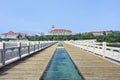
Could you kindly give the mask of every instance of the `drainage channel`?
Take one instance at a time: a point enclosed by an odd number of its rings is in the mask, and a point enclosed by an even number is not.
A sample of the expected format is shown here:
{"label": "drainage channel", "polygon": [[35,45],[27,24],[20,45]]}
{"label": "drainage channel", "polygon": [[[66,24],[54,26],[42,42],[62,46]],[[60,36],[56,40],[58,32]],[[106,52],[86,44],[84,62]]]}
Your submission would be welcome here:
{"label": "drainage channel", "polygon": [[62,45],[63,44],[59,43],[57,48],[56,49],[56,50],[46,69],[40,80],[83,80],[83,79],[76,67],[70,57],[65,49]]}

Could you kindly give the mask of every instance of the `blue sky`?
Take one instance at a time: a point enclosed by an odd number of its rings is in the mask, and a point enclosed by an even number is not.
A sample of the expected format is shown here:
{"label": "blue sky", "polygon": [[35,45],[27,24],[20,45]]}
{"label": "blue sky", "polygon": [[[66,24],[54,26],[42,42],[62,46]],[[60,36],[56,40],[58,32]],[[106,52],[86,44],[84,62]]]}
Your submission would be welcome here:
{"label": "blue sky", "polygon": [[45,33],[50,29],[52,25],[55,25],[56,28],[62,28],[69,29],[73,31],[73,33],[86,32],[92,31],[107,30],[120,30],[120,0],[0,0],[0,33],[6,32],[10,30],[12,30],[16,32],[31,33],[43,32]]}

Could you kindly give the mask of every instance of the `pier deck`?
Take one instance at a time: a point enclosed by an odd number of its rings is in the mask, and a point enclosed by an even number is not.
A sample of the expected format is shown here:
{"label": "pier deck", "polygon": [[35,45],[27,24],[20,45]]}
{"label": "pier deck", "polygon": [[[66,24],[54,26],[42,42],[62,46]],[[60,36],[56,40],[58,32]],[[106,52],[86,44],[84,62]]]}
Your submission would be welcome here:
{"label": "pier deck", "polygon": [[[120,63],[116,64],[109,61],[103,58],[96,55],[92,54],[77,47],[73,46],[63,43],[64,46],[66,50],[67,50],[73,61],[84,78],[86,80],[120,80]],[[56,44],[52,46],[28,57],[13,63],[6,66],[0,69],[0,80],[39,80],[43,73],[46,68],[47,65],[49,61],[54,53],[55,50],[57,46],[57,44]]]}
{"label": "pier deck", "polygon": [[116,64],[104,59],[105,58],[99,57],[96,55],[92,54],[77,47],[66,44],[64,44],[64,46],[68,52],[71,57],[73,61],[76,65],[79,70],[85,79],[86,80],[120,80],[120,66],[119,62],[118,64]]}
{"label": "pier deck", "polygon": [[32,55],[31,56],[24,59],[18,61],[6,66],[1,69],[0,70],[0,80],[39,80],[39,79],[42,75],[42,74],[44,71],[48,63],[54,52],[56,48],[56,45],[54,45],[46,49],[44,49],[44,50]]}

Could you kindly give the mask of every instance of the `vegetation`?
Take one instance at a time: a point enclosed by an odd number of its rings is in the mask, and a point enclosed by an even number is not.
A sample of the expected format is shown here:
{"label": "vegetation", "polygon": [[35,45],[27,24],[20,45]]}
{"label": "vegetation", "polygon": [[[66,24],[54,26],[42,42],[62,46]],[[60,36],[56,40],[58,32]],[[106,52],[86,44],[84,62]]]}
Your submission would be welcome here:
{"label": "vegetation", "polygon": [[91,39],[95,39],[99,42],[104,42],[102,41],[108,42],[112,42],[112,43],[116,42],[120,42],[120,31],[113,31],[113,33],[111,34],[106,35],[106,34],[99,36],[95,36],[91,33],[85,33],[83,34],[81,33],[73,35],[52,35],[40,36],[36,36],[38,35],[34,36],[28,37],[28,40],[34,41],[38,40],[36,41],[43,40],[41,41],[48,40],[82,40]]}
{"label": "vegetation", "polygon": [[42,40],[73,40],[86,39],[93,39],[94,38],[93,34],[89,33],[83,35],[82,34],[70,35],[52,35],[40,36],[36,36],[38,35],[34,36],[28,37],[28,40],[34,41],[37,40],[39,41],[40,40],[44,41]]}
{"label": "vegetation", "polygon": [[113,33],[111,34],[99,36],[96,36],[97,41],[101,42],[105,41],[106,42],[112,43],[116,42],[120,42],[120,31],[113,31]]}

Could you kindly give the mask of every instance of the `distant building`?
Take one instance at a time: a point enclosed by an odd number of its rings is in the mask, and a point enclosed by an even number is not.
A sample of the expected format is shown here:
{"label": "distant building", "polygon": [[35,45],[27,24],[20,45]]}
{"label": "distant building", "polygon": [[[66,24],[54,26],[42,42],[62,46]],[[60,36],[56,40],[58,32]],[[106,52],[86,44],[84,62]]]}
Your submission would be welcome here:
{"label": "distant building", "polygon": [[98,31],[86,32],[87,33],[91,33],[95,36],[106,35],[113,33],[112,32],[112,30],[109,30],[105,31]]}
{"label": "distant building", "polygon": [[42,32],[40,33],[35,34],[38,36],[44,36],[44,33]]}
{"label": "distant building", "polygon": [[72,33],[72,31],[71,30],[61,29],[56,29],[53,25],[50,31],[49,30],[47,35],[71,35]]}
{"label": "distant building", "polygon": [[94,33],[92,34],[96,36],[103,35],[107,35],[112,33],[112,30],[107,30],[109,31],[95,31],[91,32]]}
{"label": "distant building", "polygon": [[4,39],[22,39],[27,37],[28,35],[27,34],[19,33],[11,31],[8,31],[8,32],[1,34],[1,38]]}

